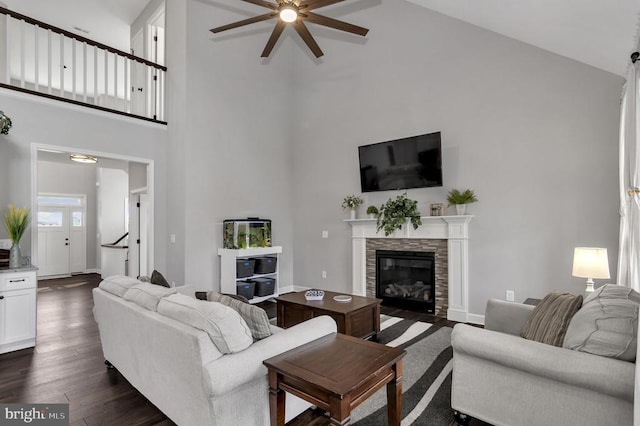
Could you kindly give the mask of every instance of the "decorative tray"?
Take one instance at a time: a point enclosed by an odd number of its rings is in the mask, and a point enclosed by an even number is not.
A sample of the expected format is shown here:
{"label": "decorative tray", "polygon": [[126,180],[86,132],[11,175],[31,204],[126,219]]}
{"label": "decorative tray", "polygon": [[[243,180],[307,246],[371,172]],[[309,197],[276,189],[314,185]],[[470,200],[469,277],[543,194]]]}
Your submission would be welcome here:
{"label": "decorative tray", "polygon": [[320,290],[308,290],[305,294],[305,299],[309,301],[314,300],[323,300],[324,295],[324,291]]}

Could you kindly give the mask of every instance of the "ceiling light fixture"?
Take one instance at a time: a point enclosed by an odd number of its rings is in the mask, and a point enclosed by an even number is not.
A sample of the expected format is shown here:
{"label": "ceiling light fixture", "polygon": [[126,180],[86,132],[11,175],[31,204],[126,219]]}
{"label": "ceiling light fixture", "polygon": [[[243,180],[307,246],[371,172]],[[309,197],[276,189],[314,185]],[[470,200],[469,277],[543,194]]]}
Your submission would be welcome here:
{"label": "ceiling light fixture", "polygon": [[287,23],[291,23],[297,20],[298,16],[298,9],[296,5],[292,2],[290,3],[285,3],[280,7],[279,14],[281,20]]}
{"label": "ceiling light fixture", "polygon": [[70,157],[71,160],[74,161],[87,164],[94,164],[98,162],[98,158],[93,156],[86,155],[80,154],[71,154]]}

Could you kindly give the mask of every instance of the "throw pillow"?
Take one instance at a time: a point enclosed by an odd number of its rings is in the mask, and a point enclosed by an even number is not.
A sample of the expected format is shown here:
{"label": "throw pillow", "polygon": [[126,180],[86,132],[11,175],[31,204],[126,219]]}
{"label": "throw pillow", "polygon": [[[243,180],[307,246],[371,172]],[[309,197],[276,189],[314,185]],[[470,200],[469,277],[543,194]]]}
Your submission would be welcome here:
{"label": "throw pillow", "polygon": [[140,283],[141,282],[132,277],[124,276],[111,276],[106,278],[99,284],[99,288],[100,288],[110,293],[120,297],[124,297],[125,293],[132,287]]}
{"label": "throw pillow", "polygon": [[151,311],[157,311],[157,307],[160,300],[165,296],[176,293],[176,288],[167,288],[149,283],[141,282],[128,290],[124,295],[124,299],[131,301],[144,308]]}
{"label": "throw pillow", "polygon": [[208,300],[218,302],[230,307],[240,314],[241,317],[245,320],[251,331],[254,341],[263,339],[272,335],[268,316],[262,308],[241,301],[226,295],[220,294],[212,291],[208,296]]}
{"label": "throw pillow", "polygon": [[172,294],[162,299],[158,305],[158,313],[203,331],[207,333],[213,343],[221,353],[226,354],[239,352],[249,347],[253,342],[251,331],[239,314],[231,308],[220,303],[204,301],[180,294]]}
{"label": "throw pillow", "polygon": [[567,329],[572,318],[582,305],[583,300],[582,296],[576,296],[568,293],[558,292],[552,292],[543,298],[541,302],[534,308],[526,322],[521,332],[521,337],[531,340],[555,346],[562,346]]}
{"label": "throw pillow", "polygon": [[638,318],[640,303],[640,293],[628,288],[612,284],[607,284],[593,292],[585,301],[584,305],[573,318],[568,328],[563,347],[593,354],[632,362],[636,361]]}
{"label": "throw pillow", "polygon": [[151,276],[150,281],[151,283],[165,287],[171,287],[171,286],[164,277],[163,275],[156,270],[154,270]]}

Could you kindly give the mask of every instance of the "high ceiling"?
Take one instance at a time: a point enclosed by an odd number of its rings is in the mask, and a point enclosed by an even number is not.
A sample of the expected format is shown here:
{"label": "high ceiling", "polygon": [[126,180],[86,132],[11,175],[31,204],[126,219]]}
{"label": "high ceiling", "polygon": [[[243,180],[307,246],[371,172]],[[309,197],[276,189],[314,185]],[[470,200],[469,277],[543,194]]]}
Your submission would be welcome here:
{"label": "high ceiling", "polygon": [[[7,8],[66,30],[128,52],[130,45],[130,26],[150,0],[13,0],[0,0]],[[88,34],[73,28],[78,27],[89,31]]]}
{"label": "high ceiling", "polygon": [[[640,0],[413,0],[406,0],[416,4],[558,54],[622,76],[626,76],[630,55],[637,47],[640,23]],[[150,0],[1,0],[11,9],[118,48],[128,52],[130,40],[129,27]],[[90,31],[88,35],[73,28],[79,27]],[[227,0],[234,3],[241,0]]]}
{"label": "high ceiling", "polygon": [[626,76],[630,54],[637,49],[640,19],[640,1],[635,0],[431,0],[407,0],[411,2],[475,25],[619,75]]}

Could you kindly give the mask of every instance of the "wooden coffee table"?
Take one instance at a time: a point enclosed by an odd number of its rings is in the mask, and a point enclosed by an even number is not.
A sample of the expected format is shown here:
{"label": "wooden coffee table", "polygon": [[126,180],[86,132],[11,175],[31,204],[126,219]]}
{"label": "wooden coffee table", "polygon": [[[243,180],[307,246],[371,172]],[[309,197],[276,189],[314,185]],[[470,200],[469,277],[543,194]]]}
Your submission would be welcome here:
{"label": "wooden coffee table", "polygon": [[401,422],[402,388],[402,359],[407,352],[403,350],[337,333],[333,333],[326,336],[274,357],[263,361],[269,372],[269,395],[271,426],[283,426],[285,422],[285,391],[301,398],[328,412],[333,425],[350,425],[350,414],[352,410],[385,385],[387,385],[388,425],[399,426]]}
{"label": "wooden coffee table", "polygon": [[329,315],[336,321],[338,332],[344,334],[360,338],[372,337],[375,341],[380,330],[380,299],[351,295],[352,299],[350,302],[337,302],[332,297],[345,294],[326,291],[323,300],[315,301],[307,301],[303,292],[288,293],[276,298],[277,306],[277,326],[287,328],[320,315]]}

